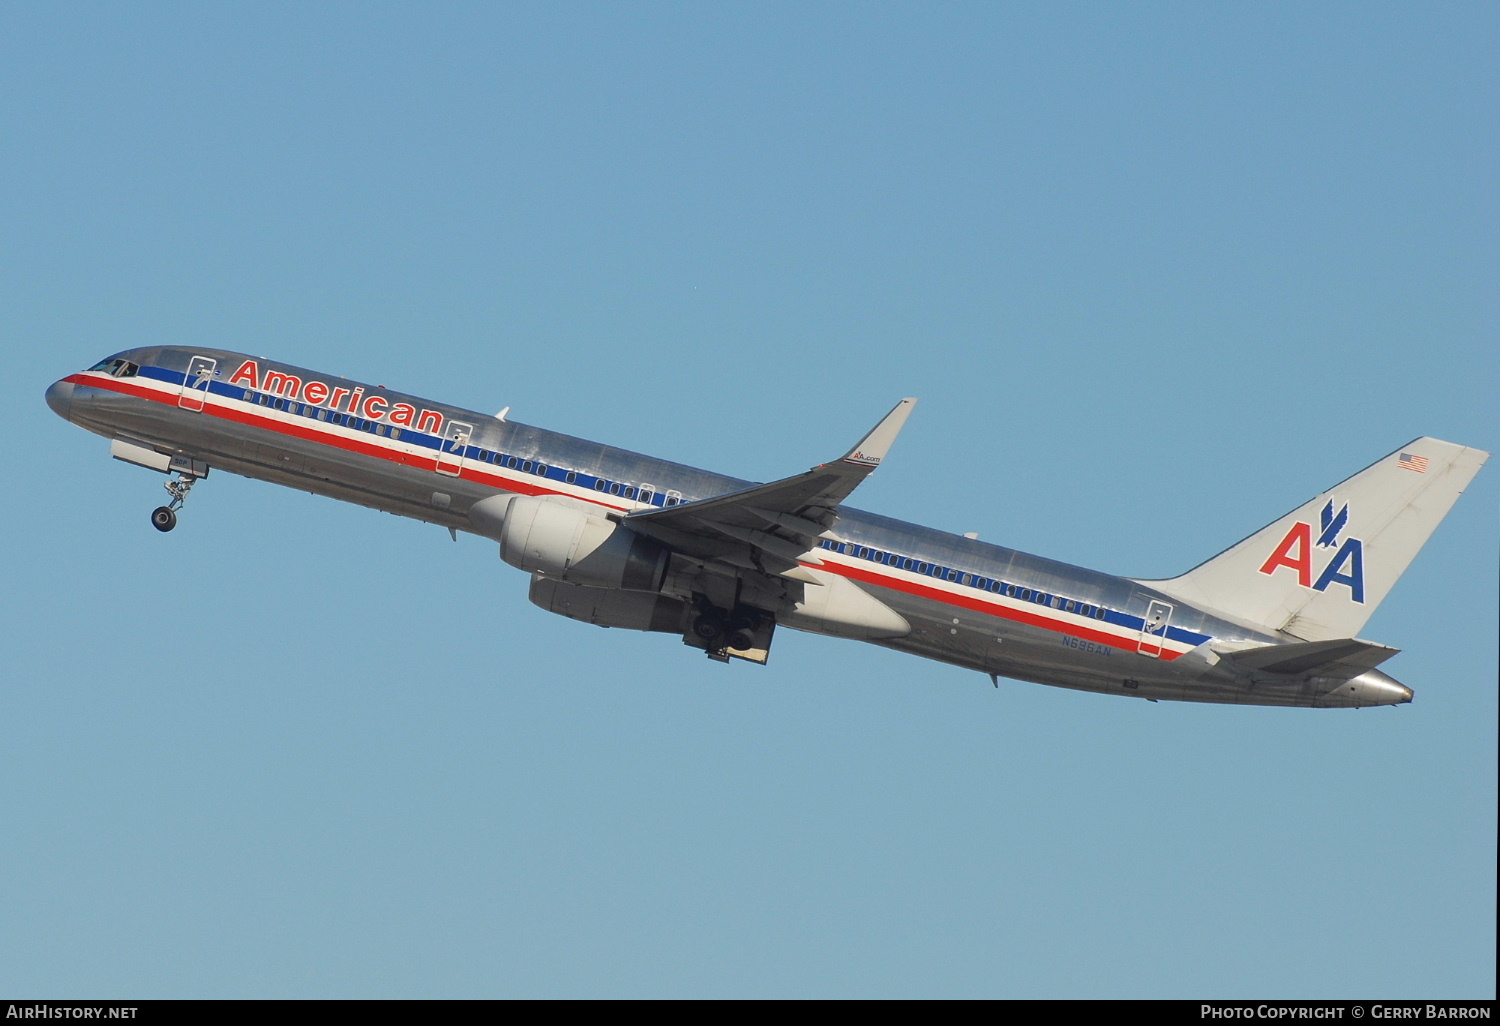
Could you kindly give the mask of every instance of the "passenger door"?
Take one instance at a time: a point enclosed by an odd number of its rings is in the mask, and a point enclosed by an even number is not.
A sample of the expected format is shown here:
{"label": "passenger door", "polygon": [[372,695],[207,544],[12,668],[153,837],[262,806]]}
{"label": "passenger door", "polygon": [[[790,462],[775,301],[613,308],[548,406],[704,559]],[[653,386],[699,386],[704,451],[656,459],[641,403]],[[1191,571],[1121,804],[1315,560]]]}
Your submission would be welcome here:
{"label": "passenger door", "polygon": [[216,364],[216,360],[200,356],[192,356],[179,393],[179,407],[200,413],[204,406],[204,398],[208,392]]}
{"label": "passenger door", "polygon": [[449,421],[436,460],[435,469],[440,474],[456,477],[460,476],[464,465],[464,454],[473,430],[472,425]]}
{"label": "passenger door", "polygon": [[1173,609],[1173,605],[1157,600],[1152,600],[1148,609],[1138,643],[1138,652],[1143,655],[1157,658],[1161,656],[1163,645]]}

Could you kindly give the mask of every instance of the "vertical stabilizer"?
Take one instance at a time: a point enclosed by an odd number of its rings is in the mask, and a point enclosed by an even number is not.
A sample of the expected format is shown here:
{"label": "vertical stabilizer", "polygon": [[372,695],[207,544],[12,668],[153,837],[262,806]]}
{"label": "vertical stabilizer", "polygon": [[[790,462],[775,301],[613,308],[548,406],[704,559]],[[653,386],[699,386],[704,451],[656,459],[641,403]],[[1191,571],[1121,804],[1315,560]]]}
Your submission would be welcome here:
{"label": "vertical stabilizer", "polygon": [[1312,641],[1354,637],[1487,459],[1484,451],[1425,437],[1412,442],[1180,577],[1148,583],[1188,602]]}

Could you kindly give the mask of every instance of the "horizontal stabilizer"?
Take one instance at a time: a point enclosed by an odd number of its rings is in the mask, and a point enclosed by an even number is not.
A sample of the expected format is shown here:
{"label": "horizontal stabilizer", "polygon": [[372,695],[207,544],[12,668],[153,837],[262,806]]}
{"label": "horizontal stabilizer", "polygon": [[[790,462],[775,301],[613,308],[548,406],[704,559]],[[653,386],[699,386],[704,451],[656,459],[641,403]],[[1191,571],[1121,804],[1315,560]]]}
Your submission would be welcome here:
{"label": "horizontal stabilizer", "polygon": [[1224,658],[1242,669],[1295,676],[1349,679],[1374,668],[1397,653],[1399,649],[1357,639],[1336,639],[1324,641],[1271,645],[1245,650],[1219,653]]}

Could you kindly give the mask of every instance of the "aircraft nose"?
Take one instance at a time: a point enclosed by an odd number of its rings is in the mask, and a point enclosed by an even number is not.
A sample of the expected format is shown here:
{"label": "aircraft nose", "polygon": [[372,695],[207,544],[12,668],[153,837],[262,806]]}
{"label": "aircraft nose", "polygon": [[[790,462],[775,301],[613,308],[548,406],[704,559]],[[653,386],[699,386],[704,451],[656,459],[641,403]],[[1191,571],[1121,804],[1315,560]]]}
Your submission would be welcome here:
{"label": "aircraft nose", "polygon": [[48,387],[45,394],[46,402],[53,411],[65,420],[69,419],[71,403],[74,391],[74,386],[70,381],[60,380]]}

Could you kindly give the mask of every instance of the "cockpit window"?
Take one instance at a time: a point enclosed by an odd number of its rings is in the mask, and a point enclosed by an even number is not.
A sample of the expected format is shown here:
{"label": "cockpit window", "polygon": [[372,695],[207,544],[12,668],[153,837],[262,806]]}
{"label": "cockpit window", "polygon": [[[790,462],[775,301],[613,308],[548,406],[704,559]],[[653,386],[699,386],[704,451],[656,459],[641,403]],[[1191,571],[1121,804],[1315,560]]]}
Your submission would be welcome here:
{"label": "cockpit window", "polygon": [[123,359],[116,358],[103,360],[89,369],[91,371],[104,371],[115,377],[132,377],[137,375],[139,371],[139,366]]}

